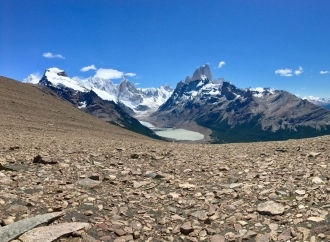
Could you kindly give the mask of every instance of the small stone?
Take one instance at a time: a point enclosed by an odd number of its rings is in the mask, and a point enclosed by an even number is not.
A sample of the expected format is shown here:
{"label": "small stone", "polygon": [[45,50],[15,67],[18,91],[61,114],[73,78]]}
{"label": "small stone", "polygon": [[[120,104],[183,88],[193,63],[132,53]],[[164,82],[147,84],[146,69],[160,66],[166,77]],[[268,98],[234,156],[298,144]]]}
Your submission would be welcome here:
{"label": "small stone", "polygon": [[183,224],[180,228],[180,232],[185,235],[189,235],[190,233],[194,231],[194,227],[193,229],[190,223],[191,222],[187,222]]}
{"label": "small stone", "polygon": [[133,184],[134,189],[135,188],[139,188],[146,185],[150,183],[149,181],[145,181],[137,182],[139,181],[134,181]]}
{"label": "small stone", "polygon": [[257,236],[257,233],[255,231],[249,230],[248,230],[243,237],[243,238],[247,240],[251,239],[256,236]]}
{"label": "small stone", "polygon": [[306,191],[304,190],[295,190],[295,193],[299,195],[305,195]]}
{"label": "small stone", "polygon": [[291,235],[291,231],[289,227],[288,229],[286,229],[278,236],[278,240],[281,241],[287,241],[291,239],[292,238]]}
{"label": "small stone", "polygon": [[273,215],[280,215],[284,213],[284,208],[282,204],[274,202],[275,201],[269,201],[262,203],[258,204],[257,209],[257,210],[260,214]]}
{"label": "small stone", "polygon": [[320,155],[322,153],[315,152],[311,152],[306,156],[309,157],[313,157],[314,158]]}
{"label": "small stone", "polygon": [[184,221],[185,219],[185,218],[180,216],[176,214],[172,216],[171,219],[173,220],[177,220]]}
{"label": "small stone", "polygon": [[322,179],[319,177],[315,176],[314,178],[313,176],[312,183],[316,184],[320,184],[324,183]]}
{"label": "small stone", "polygon": [[204,230],[201,230],[199,233],[200,238],[201,237],[205,237],[207,234],[208,233]]}
{"label": "small stone", "polygon": [[90,175],[89,174],[88,178],[95,181],[102,181],[103,179],[103,177],[98,174],[95,173]]}
{"label": "small stone", "polygon": [[179,184],[179,187],[184,189],[188,189],[195,188],[195,185],[187,183],[183,183],[185,184]]}
{"label": "small stone", "polygon": [[326,219],[319,217],[310,217],[306,220],[316,222],[320,222]]}
{"label": "small stone", "polygon": [[225,237],[224,237],[221,235],[212,235],[214,236],[210,236],[210,242],[225,242]]}
{"label": "small stone", "polygon": [[209,235],[213,235],[217,233],[216,230],[215,230],[212,228],[208,227],[207,229],[206,227],[206,230]]}
{"label": "small stone", "polygon": [[124,230],[122,229],[118,229],[115,231],[115,235],[120,236],[118,237],[126,235],[128,233]]}
{"label": "small stone", "polygon": [[84,212],[84,215],[89,216],[93,215],[93,211],[92,210],[88,210]]}
{"label": "small stone", "polygon": [[270,240],[270,235],[267,233],[263,234],[258,234],[255,239],[256,242],[269,242]]}
{"label": "small stone", "polygon": [[102,181],[98,181],[87,178],[80,180],[76,183],[85,187],[92,188],[99,185],[101,182]]}
{"label": "small stone", "polygon": [[59,162],[55,160],[47,154],[40,154],[35,157],[34,156],[33,163],[49,164],[56,164]]}
{"label": "small stone", "polygon": [[135,240],[140,238],[140,232],[138,231],[134,231],[133,233],[133,237]]}
{"label": "small stone", "polygon": [[2,220],[2,224],[5,226],[11,224],[15,222],[13,217],[8,217],[10,218],[4,219]]}

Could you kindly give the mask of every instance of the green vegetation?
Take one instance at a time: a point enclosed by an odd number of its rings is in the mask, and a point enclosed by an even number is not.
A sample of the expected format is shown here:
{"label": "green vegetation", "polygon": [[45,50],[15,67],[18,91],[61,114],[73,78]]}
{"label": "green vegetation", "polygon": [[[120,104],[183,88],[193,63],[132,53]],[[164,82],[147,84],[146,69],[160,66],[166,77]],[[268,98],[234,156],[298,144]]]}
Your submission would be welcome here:
{"label": "green vegetation", "polygon": [[228,123],[228,119],[223,120],[219,121],[214,117],[210,116],[206,116],[199,118],[195,120],[199,125],[206,127],[212,130],[212,136],[215,140],[214,143],[224,143],[247,142],[276,141],[282,140],[306,138],[330,134],[330,126],[323,128],[318,130],[314,128],[306,126],[300,126],[296,127],[296,131],[289,128],[277,130],[276,132],[272,132],[271,128],[263,130],[259,121],[261,120],[263,114],[259,114],[250,118],[246,117],[248,121],[240,124],[236,124],[233,128]]}
{"label": "green vegetation", "polygon": [[296,200],[296,196],[287,196],[282,198],[283,200],[292,201]]}

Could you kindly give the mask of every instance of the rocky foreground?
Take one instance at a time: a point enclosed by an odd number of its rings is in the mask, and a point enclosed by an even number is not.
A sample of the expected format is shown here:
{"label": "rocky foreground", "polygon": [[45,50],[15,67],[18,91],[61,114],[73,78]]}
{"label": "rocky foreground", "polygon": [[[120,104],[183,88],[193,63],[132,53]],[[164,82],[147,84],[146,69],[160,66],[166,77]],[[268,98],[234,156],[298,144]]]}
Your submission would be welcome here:
{"label": "rocky foreground", "polygon": [[[170,143],[155,141],[123,130],[90,117],[60,100],[56,100],[46,106],[41,103],[49,97],[40,93],[36,87],[6,86],[0,88],[1,105],[0,110],[0,241],[80,241],[260,241],[328,241],[330,237],[330,215],[329,136],[300,140],[260,143],[215,145]],[[31,91],[35,91],[34,104],[29,101]],[[11,99],[14,89],[20,91],[15,100]]]}

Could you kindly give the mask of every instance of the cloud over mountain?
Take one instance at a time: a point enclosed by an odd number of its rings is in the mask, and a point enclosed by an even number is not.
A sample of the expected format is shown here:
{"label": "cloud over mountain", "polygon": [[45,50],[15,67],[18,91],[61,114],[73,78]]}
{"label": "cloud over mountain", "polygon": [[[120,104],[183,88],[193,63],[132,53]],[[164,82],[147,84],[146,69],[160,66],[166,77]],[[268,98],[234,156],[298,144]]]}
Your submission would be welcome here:
{"label": "cloud over mountain", "polygon": [[221,68],[226,64],[225,61],[220,61],[218,65],[218,68]]}
{"label": "cloud over mountain", "polygon": [[97,70],[97,69],[93,63],[92,65],[88,66],[86,66],[80,69],[80,71],[85,72],[89,71],[90,70]]}

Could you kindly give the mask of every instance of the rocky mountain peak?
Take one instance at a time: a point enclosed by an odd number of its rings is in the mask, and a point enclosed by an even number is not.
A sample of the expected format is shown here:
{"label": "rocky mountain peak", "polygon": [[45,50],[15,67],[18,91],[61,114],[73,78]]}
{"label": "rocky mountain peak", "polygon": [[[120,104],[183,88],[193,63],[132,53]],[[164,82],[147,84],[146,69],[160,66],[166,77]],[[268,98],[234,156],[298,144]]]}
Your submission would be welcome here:
{"label": "rocky mountain peak", "polygon": [[204,65],[195,70],[195,72],[193,74],[192,78],[190,80],[192,81],[197,80],[201,80],[203,81],[207,79],[210,81],[212,81],[212,76],[210,68],[207,64],[204,64]]}
{"label": "rocky mountain peak", "polygon": [[34,74],[30,74],[29,76],[22,80],[24,81],[21,82],[25,83],[38,84],[40,80],[40,76],[39,78],[38,76]]}
{"label": "rocky mountain peak", "polygon": [[43,75],[46,75],[46,73],[50,73],[55,74],[59,76],[68,77],[64,70],[61,70],[55,67],[51,68],[45,70],[45,74]]}
{"label": "rocky mountain peak", "polygon": [[124,93],[122,92],[128,91],[132,93],[138,93],[138,91],[134,83],[130,82],[124,75],[121,82],[119,85],[119,93]]}

